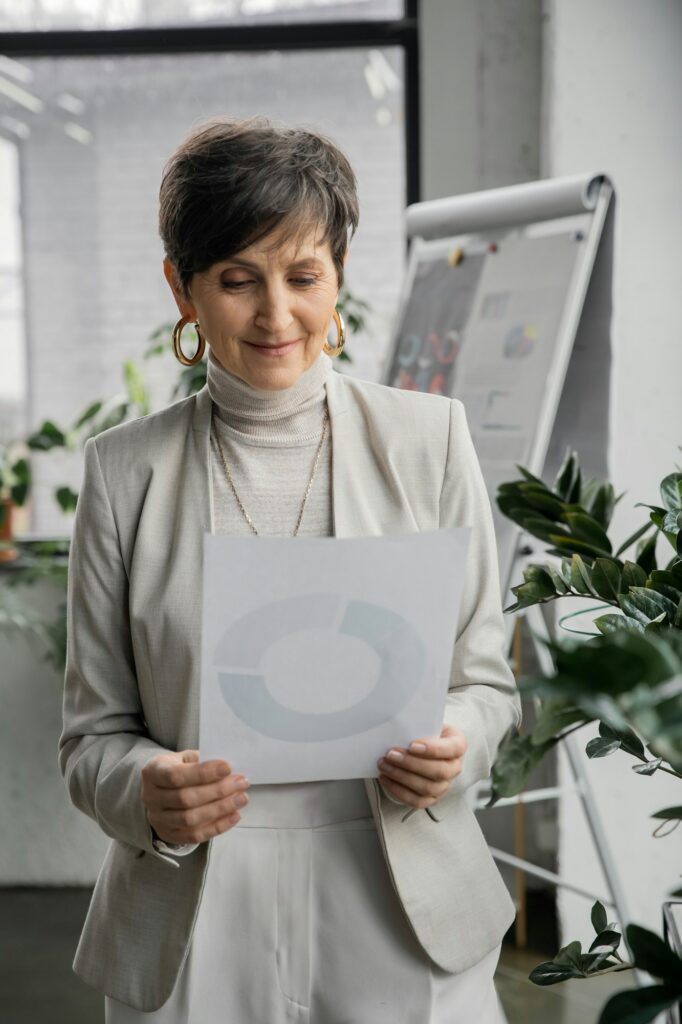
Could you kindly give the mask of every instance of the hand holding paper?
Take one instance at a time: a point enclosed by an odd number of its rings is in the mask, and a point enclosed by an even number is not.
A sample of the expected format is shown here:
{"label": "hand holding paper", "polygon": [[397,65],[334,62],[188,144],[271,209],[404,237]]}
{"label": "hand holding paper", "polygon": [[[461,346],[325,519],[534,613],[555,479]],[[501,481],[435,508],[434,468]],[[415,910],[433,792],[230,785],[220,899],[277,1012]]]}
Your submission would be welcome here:
{"label": "hand holding paper", "polygon": [[387,791],[397,799],[416,808],[426,808],[438,803],[449,790],[451,782],[461,772],[461,765],[467,746],[466,738],[461,731],[446,723],[441,730],[440,737],[427,737],[410,744],[409,748],[394,747],[377,763],[380,770],[379,780]]}

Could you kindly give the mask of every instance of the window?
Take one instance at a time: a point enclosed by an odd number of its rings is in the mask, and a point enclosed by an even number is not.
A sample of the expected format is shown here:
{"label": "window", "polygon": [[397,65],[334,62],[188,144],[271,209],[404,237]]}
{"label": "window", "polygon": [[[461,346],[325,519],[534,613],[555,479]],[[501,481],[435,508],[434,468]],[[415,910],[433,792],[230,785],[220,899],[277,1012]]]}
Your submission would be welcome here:
{"label": "window", "polygon": [[[122,363],[130,358],[143,365],[151,387],[153,409],[165,404],[179,369],[172,360],[141,361],[150,333],[176,318],[176,308],[161,269],[162,248],[157,229],[158,189],[164,162],[184,135],[197,123],[213,115],[249,116],[258,113],[315,127],[334,138],[350,158],[359,180],[361,219],[346,268],[346,284],[351,293],[370,304],[366,331],[347,340],[352,363],[345,372],[378,380],[398,303],[404,263],[403,215],[407,197],[405,51],[401,45],[345,45],[341,48],[258,49],[247,52],[204,52],[83,55],[49,55],[49,30],[41,38],[41,56],[25,56],[15,50],[0,60],[0,135],[15,157],[0,161],[0,191],[6,197],[8,177],[20,184],[23,267],[14,258],[14,281],[24,281],[26,316],[15,294],[14,357],[3,374],[3,389],[14,394],[15,413],[32,431],[47,417],[66,427],[90,401],[123,391]],[[78,458],[36,457],[31,529],[40,534],[65,534],[69,527],[52,496],[53,487],[79,480]],[[29,29],[35,29],[41,11],[52,30],[60,17],[85,18],[79,11],[98,9],[130,20],[154,6],[137,2],[83,4],[44,1],[32,4]],[[403,6],[398,3],[357,1],[350,4],[298,4],[336,16],[343,6],[372,17]],[[0,23],[20,18],[16,5],[0,0]],[[244,16],[262,3],[221,5]],[[191,5],[209,15],[219,5],[208,1]],[[26,394],[22,395],[21,355],[26,352]],[[179,17],[189,3],[164,4]],[[270,4],[281,11],[293,3]]]}
{"label": "window", "polygon": [[32,4],[19,4],[14,0],[0,0],[0,27],[17,31],[117,29],[176,25],[227,24],[238,25],[300,21],[372,20],[403,17],[404,0],[161,0],[151,4],[145,0],[32,0]]}

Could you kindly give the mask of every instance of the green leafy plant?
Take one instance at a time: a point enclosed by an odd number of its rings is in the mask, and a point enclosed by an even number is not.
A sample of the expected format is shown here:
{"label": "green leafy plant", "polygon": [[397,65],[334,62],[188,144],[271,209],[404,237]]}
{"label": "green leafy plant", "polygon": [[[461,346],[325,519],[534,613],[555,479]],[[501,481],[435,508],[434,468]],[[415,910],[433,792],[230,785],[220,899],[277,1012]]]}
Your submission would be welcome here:
{"label": "green leafy plant", "polygon": [[[649,506],[649,520],[615,550],[607,533],[617,499],[610,484],[592,480],[584,484],[576,452],[569,451],[551,489],[519,466],[524,479],[500,485],[497,502],[503,514],[549,545],[548,554],[556,555],[555,561],[529,565],[524,571],[524,583],[511,588],[517,600],[504,611],[509,612],[571,596],[597,598],[614,612],[597,617],[593,624],[604,636],[576,645],[568,641],[549,645],[558,669],[553,679],[526,679],[519,684],[524,693],[542,698],[538,717],[530,735],[509,738],[499,749],[492,777],[492,800],[521,792],[531,772],[549,750],[566,735],[590,721],[600,721],[600,734],[585,748],[589,757],[605,756],[620,749],[643,761],[636,769],[641,775],[665,768],[656,756],[648,758],[634,731],[651,721],[660,692],[654,688],[655,634],[666,649],[677,641],[682,623],[682,473],[669,474],[660,485],[662,506]],[[615,689],[627,684],[640,702],[648,701],[648,719],[640,714],[635,722],[627,720],[635,705],[616,707],[611,698]],[[620,646],[636,647],[635,634],[643,641],[637,657],[631,652],[641,677],[621,667]],[[664,568],[657,568],[656,539],[662,533],[675,552]],[[662,745],[663,733],[646,736],[646,742]],[[634,544],[638,546],[632,561],[620,557]],[[589,683],[588,690],[575,683],[581,672]],[[620,741],[609,733],[614,730],[622,734]]]}
{"label": "green leafy plant", "polygon": [[46,541],[25,541],[15,540],[13,545],[18,553],[11,572],[5,575],[0,593],[0,633],[8,635],[21,634],[30,644],[35,639],[43,646],[45,660],[63,672],[66,655],[66,600],[60,602],[55,620],[48,620],[30,608],[27,602],[16,593],[19,587],[32,585],[39,581],[50,580],[65,594],[66,590],[69,544],[68,540]]}
{"label": "green leafy plant", "polygon": [[0,444],[0,528],[4,525],[9,503],[20,506],[25,504],[30,490],[31,478],[29,461],[21,451],[22,446],[20,442],[10,442],[5,444]]}
{"label": "green leafy plant", "polygon": [[530,974],[530,979],[537,985],[546,986],[573,979],[590,978],[625,970],[640,969],[659,979],[660,984],[617,993],[610,998],[601,1012],[599,1024],[643,1024],[682,999],[682,961],[658,935],[637,925],[629,925],[626,929],[627,942],[631,953],[631,959],[623,959],[618,951],[622,937],[617,923],[609,922],[603,905],[598,901],[592,906],[591,919],[596,935],[588,950],[583,951],[580,942],[574,941],[562,948],[551,961],[539,964]]}
{"label": "green leafy plant", "polygon": [[[650,509],[649,522],[645,523],[615,551],[607,533],[617,500],[610,484],[592,480],[584,484],[576,453],[569,451],[552,489],[520,467],[524,480],[501,484],[496,502],[503,513],[529,533],[549,544],[548,553],[556,556],[559,561],[529,565],[524,571],[524,582],[512,588],[517,603],[504,610],[513,611],[566,596],[593,597],[613,606],[619,614],[596,619],[595,624],[602,633],[624,627],[643,631],[652,626],[671,625],[682,629],[682,473],[676,472],[667,476],[660,485],[661,506],[637,504]],[[656,543],[661,532],[676,551],[667,565],[659,570],[656,560]],[[636,542],[638,546],[633,560],[620,557]]]}
{"label": "green leafy plant", "polygon": [[[597,635],[583,642],[574,640],[546,641],[555,666],[554,674],[525,678],[518,683],[523,693],[536,699],[538,714],[530,734],[510,737],[500,746],[493,769],[490,802],[519,793],[542,758],[564,738],[587,723],[597,722],[599,733],[587,742],[586,755],[591,758],[608,756],[620,751],[634,760],[632,771],[651,777],[660,771],[682,780],[682,472],[669,473],[660,485],[661,505],[637,505],[649,509],[648,521],[616,549],[608,533],[617,500],[611,484],[594,480],[584,481],[576,453],[569,450],[551,487],[519,466],[522,479],[500,485],[497,500],[502,513],[545,544],[552,561],[527,566],[522,583],[512,588],[517,601],[505,611],[510,612],[568,597],[594,598],[613,610],[594,619]],[[607,921],[602,905],[596,903],[591,916],[597,937],[585,953],[579,941],[567,944],[552,960],[533,969],[530,980],[543,985],[638,967],[660,979],[662,984],[616,994],[605,1005],[598,1024],[643,1024],[682,998],[682,962],[657,935],[632,924],[625,929],[633,960],[625,961],[617,953],[621,932]],[[656,811],[655,837],[671,833],[682,819],[682,805]],[[675,552],[663,567],[657,566],[657,539],[662,535]],[[623,556],[636,544],[632,559]]]}
{"label": "green leafy plant", "polygon": [[[71,424],[64,429],[51,420],[45,420],[37,430],[27,438],[27,446],[34,452],[48,452],[58,448],[74,451],[83,446],[88,438],[98,434],[129,419],[135,419],[150,412],[149,391],[141,371],[133,361],[127,360],[123,365],[124,391],[117,393],[106,401],[98,399],[90,403],[78,413]],[[55,499],[63,512],[71,512],[75,510],[78,495],[68,486],[59,486],[54,493]]]}

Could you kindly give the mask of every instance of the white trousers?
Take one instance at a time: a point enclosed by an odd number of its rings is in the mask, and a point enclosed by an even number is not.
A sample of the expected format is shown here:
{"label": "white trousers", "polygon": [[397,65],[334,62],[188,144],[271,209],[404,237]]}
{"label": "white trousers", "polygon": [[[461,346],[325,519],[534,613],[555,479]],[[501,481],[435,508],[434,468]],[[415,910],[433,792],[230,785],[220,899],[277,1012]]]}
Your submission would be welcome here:
{"label": "white trousers", "polygon": [[294,1024],[501,1024],[505,1021],[492,980],[500,952],[499,946],[471,968],[455,976],[436,966],[418,943],[390,881],[362,779],[336,782],[252,786],[239,825],[213,841],[206,880],[188,956],[169,1000],[160,1009],[146,1014],[105,997],[105,1024]]}

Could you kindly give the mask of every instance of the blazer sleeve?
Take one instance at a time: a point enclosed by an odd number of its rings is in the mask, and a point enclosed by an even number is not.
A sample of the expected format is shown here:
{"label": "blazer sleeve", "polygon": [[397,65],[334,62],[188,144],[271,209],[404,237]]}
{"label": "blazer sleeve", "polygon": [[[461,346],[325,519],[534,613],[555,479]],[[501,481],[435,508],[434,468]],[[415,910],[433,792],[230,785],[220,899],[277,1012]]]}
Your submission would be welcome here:
{"label": "blazer sleeve", "polygon": [[471,530],[464,589],[462,596],[450,680],[445,709],[445,722],[459,728],[466,737],[468,745],[462,764],[462,771],[453,781],[446,797],[435,809],[442,815],[449,793],[460,793],[489,776],[500,742],[511,729],[518,728],[521,722],[521,701],[514,677],[506,657],[506,644],[495,535],[489,498],[466,420],[465,408],[459,400],[451,399],[447,457],[440,501],[440,526],[445,527],[469,525]]}
{"label": "blazer sleeve", "polygon": [[141,799],[141,769],[148,760],[168,750],[153,741],[148,734],[139,695],[128,615],[128,584],[117,531],[100,464],[96,439],[86,441],[84,477],[77,505],[70,550],[67,589],[67,638],[63,706],[63,726],[58,745],[58,763],[73,804],[93,819],[108,836],[134,846],[177,867],[179,862],[153,848],[152,833]]}

